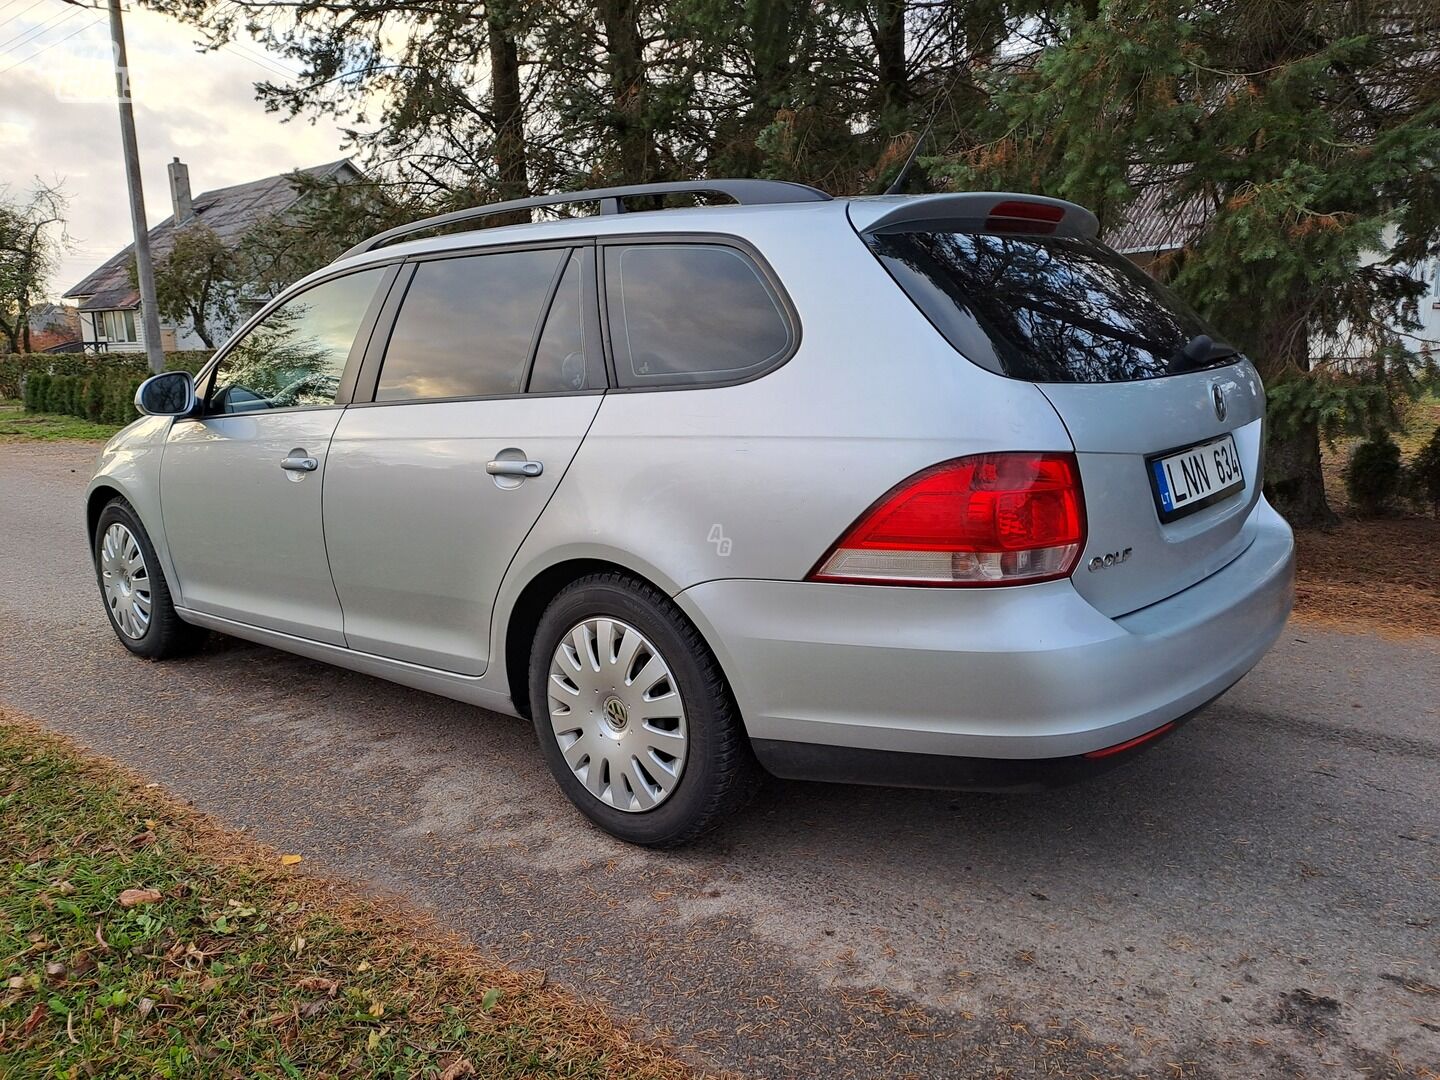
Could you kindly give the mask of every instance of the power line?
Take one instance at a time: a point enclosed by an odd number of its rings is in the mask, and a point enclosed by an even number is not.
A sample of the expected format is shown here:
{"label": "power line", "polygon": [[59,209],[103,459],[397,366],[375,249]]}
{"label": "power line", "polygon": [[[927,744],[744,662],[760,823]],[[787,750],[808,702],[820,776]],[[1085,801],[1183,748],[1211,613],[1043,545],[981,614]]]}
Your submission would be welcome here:
{"label": "power line", "polygon": [[21,11],[0,23],[0,28],[21,18],[36,7],[45,2],[45,0],[36,0]]}
{"label": "power line", "polygon": [[[50,20],[18,35],[0,44],[0,51],[5,51],[23,44],[32,43],[42,37],[52,29],[68,21],[80,13],[76,10],[69,10]],[[26,41],[21,39],[31,39]]]}
{"label": "power line", "polygon": [[227,43],[221,47],[245,60],[274,74],[281,74],[288,78],[293,79],[299,78],[299,73],[285,67],[278,62],[273,62],[268,59],[262,60],[236,47],[234,43]]}
{"label": "power line", "polygon": [[264,49],[247,42],[236,39],[227,43],[232,47],[238,49],[248,55],[253,56],[287,70],[297,77],[301,75],[301,72],[292,68],[283,60]]}
{"label": "power line", "polygon": [[36,58],[44,53],[103,21],[103,19],[97,19],[78,28],[70,33],[39,50],[0,70],[0,76]]}

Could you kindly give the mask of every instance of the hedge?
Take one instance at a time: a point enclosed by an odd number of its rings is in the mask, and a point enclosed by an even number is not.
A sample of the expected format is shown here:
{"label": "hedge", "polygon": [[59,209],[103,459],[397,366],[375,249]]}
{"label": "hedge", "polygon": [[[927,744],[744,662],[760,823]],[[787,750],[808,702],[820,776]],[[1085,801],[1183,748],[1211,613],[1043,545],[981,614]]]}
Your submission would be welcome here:
{"label": "hedge", "polygon": [[[27,411],[69,415],[96,422],[124,425],[138,417],[133,403],[137,388],[150,374],[143,354],[90,354],[11,354],[0,358],[0,397],[21,396]],[[213,355],[208,352],[175,352],[166,354],[167,370],[197,371]]]}
{"label": "hedge", "polygon": [[[13,353],[0,356],[0,398],[22,398],[25,380],[33,374],[88,377],[100,373],[110,376],[125,376],[142,380],[150,374],[144,353],[58,354],[36,353]],[[186,370],[196,373],[213,354],[209,350],[169,352],[165,354],[167,370]]]}

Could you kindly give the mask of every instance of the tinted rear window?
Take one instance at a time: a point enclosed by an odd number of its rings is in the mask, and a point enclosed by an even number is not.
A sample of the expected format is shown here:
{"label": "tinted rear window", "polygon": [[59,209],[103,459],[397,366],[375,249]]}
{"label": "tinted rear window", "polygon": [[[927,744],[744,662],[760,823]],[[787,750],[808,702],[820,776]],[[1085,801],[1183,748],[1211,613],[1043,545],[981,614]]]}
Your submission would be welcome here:
{"label": "tinted rear window", "polygon": [[757,266],[742,252],[723,245],[650,243],[605,248],[606,295],[617,376],[621,386],[677,385],[735,381],[760,374],[790,351],[792,327],[777,297]]}
{"label": "tinted rear window", "polygon": [[908,295],[960,352],[981,366],[1008,376],[1038,382],[1100,383],[1146,379],[1164,375],[1173,356],[1197,335],[1211,332],[1183,302],[1123,256],[1094,240],[956,230],[888,231],[867,235],[867,242]]}

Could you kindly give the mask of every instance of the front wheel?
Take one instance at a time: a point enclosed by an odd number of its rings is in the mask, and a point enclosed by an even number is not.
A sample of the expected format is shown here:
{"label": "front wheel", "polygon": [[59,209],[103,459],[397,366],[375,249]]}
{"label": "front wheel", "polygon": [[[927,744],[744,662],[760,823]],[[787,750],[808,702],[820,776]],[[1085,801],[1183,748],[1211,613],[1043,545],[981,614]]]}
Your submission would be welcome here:
{"label": "front wheel", "polygon": [[661,591],[617,573],[603,573],[574,581],[550,603],[537,629],[529,673],[530,699],[537,735],[552,772],[570,800],[592,821],[621,840],[653,847],[672,847],[688,842],[742,807],[757,789],[760,774],[724,675],[699,633]]}
{"label": "front wheel", "polygon": [[122,644],[133,653],[152,659],[163,659],[192,652],[204,640],[205,631],[182,621],[175,610],[155,549],[133,508],[123,499],[115,498],[102,510],[93,539],[93,551],[97,580],[110,624]]}

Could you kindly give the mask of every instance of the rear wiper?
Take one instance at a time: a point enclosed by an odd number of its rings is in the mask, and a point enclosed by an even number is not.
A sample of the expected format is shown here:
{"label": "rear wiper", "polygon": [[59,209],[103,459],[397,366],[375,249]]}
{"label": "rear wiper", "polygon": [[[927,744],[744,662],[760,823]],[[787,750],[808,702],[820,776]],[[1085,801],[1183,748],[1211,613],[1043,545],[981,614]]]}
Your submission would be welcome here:
{"label": "rear wiper", "polygon": [[1172,356],[1167,366],[1167,373],[1177,374],[1210,366],[1218,361],[1235,357],[1240,355],[1237,349],[1225,343],[1215,342],[1209,335],[1201,333],[1193,337]]}

